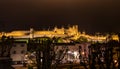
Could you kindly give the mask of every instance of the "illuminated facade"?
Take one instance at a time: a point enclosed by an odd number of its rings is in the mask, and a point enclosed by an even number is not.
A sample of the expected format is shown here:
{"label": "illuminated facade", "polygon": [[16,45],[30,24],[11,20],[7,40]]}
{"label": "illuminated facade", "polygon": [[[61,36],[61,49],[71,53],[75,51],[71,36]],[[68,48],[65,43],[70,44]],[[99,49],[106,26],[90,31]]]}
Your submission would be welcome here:
{"label": "illuminated facade", "polygon": [[[91,43],[79,43],[79,44],[75,44],[75,45],[69,45],[69,46],[67,46],[68,51],[66,52],[66,54],[64,55],[64,58],[62,59],[61,63],[69,63],[69,62],[72,62],[72,63],[80,63],[80,62],[84,62],[84,60],[88,61],[88,54],[89,54],[89,49],[88,49],[88,46],[90,46],[91,45]],[[63,47],[65,47],[63,44],[62,46],[55,46],[55,49],[57,47],[57,50],[55,50],[55,51],[57,55],[56,56],[57,59],[58,57],[62,57],[63,55],[60,55],[60,52],[59,52],[60,50],[62,51],[64,48]],[[63,54],[65,53],[64,51]],[[80,54],[82,54],[80,55]],[[60,55],[60,56],[59,55]]]}
{"label": "illuminated facade", "polygon": [[15,43],[14,41],[13,47],[12,47],[10,52],[13,63],[11,64],[22,64],[23,60],[24,62],[25,57],[24,57],[27,52],[27,45],[25,41],[16,41]]}
{"label": "illuminated facade", "polygon": [[[107,35],[105,36],[100,35],[96,36],[97,35],[92,36],[94,35],[89,35],[84,32],[80,32],[78,31],[78,27],[79,26],[75,25],[71,27],[66,28],[68,29],[61,27],[63,28],[58,28],[56,27],[52,30],[47,30],[43,31],[39,30],[41,31],[37,31],[31,28],[30,30],[24,31],[17,31],[7,32],[9,33],[2,32],[0,33],[0,37],[3,35],[9,36],[13,36],[15,38],[28,38],[41,37],[45,36],[53,38],[51,37],[62,37],[60,38],[71,37],[68,39],[72,39],[75,40],[82,36],[86,37],[88,40],[89,41],[97,42],[96,41],[100,42],[98,41],[102,42],[106,41]],[[114,40],[118,40],[118,36],[117,35],[113,35],[112,37]]]}

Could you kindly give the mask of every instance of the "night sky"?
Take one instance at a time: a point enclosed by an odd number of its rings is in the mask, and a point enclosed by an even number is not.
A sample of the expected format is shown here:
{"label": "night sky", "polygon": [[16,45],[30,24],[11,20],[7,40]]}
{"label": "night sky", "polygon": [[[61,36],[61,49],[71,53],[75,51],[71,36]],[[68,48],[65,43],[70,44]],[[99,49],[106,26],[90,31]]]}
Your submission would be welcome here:
{"label": "night sky", "polygon": [[93,0],[95,1],[91,0],[7,0],[3,1],[1,0],[0,3],[0,31],[4,31],[21,30],[29,30],[30,27],[32,27],[37,30],[42,29],[53,28],[54,26],[63,27],[61,26],[65,27],[73,25],[79,25],[79,30],[81,31],[85,31],[88,33],[103,32],[101,33],[110,32],[120,32],[120,1],[116,0],[110,1],[112,0]]}

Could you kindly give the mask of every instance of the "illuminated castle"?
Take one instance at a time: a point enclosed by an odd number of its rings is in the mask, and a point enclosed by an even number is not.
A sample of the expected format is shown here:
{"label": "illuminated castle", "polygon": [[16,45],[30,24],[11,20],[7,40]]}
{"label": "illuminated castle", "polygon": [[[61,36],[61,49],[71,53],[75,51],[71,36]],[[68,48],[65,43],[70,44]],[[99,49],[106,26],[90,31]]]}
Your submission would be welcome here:
{"label": "illuminated castle", "polygon": [[[86,37],[88,40],[89,41],[102,41],[103,42],[107,40],[105,39],[109,36],[105,35],[107,36],[101,36],[103,35],[98,36],[94,35],[94,36],[86,34],[85,32],[79,32],[78,29],[78,25],[73,25],[72,27],[68,27],[67,29],[62,27],[62,28],[53,27],[55,28],[52,30],[41,30],[37,31],[32,28],[29,29],[31,30],[25,31],[19,31],[21,30],[17,31],[14,31],[6,33],[2,32],[0,33],[0,37],[3,35],[9,36],[13,36],[15,38],[28,38],[41,37],[45,36],[48,37],[52,37],[50,38],[55,37],[62,37],[60,38],[71,37],[68,39],[72,39],[75,40],[82,36]],[[116,35],[112,35],[112,39],[117,40],[118,40],[118,36]]]}

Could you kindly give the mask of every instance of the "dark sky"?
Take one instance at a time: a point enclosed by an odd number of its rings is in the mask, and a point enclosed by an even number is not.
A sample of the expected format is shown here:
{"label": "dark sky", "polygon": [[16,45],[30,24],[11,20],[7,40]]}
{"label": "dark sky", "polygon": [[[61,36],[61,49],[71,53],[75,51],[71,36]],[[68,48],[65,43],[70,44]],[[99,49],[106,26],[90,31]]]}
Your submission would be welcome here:
{"label": "dark sky", "polygon": [[89,33],[100,32],[120,32],[120,1],[116,0],[110,1],[112,0],[93,0],[95,1],[91,0],[7,0],[3,1],[1,0],[0,3],[0,31],[5,31],[18,30],[23,29],[21,30],[28,29],[31,27],[35,28],[36,29],[45,29],[49,27],[58,26],[60,27],[63,26],[78,24],[79,26],[79,30],[81,31],[85,31]]}

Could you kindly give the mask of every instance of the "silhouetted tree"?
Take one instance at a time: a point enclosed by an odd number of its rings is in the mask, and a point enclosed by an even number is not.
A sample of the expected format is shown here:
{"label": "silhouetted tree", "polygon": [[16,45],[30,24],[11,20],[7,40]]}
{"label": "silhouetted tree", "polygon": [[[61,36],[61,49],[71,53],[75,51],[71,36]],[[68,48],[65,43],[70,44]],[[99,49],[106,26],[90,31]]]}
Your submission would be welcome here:
{"label": "silhouetted tree", "polygon": [[10,57],[10,51],[14,42],[14,39],[13,38],[9,36],[4,36],[4,34],[1,38],[0,43],[0,57]]}
{"label": "silhouetted tree", "polygon": [[[51,48],[52,42],[52,40],[48,37],[39,37],[41,38],[37,38],[29,39],[28,46],[28,50],[31,52],[35,51],[36,53],[37,69],[38,68],[39,69],[43,68],[41,69],[50,69],[51,67],[52,60],[53,54],[51,54],[53,51],[52,47],[53,48],[52,46]],[[42,61],[41,62],[41,60],[42,60]]]}
{"label": "silhouetted tree", "polygon": [[11,65],[11,61],[12,59],[10,57],[10,51],[14,42],[14,39],[13,38],[9,36],[5,36],[3,35],[0,40],[0,69],[14,69]]}
{"label": "silhouetted tree", "polygon": [[[119,43],[118,54],[120,54],[120,32],[118,35],[119,39]],[[118,55],[118,69],[120,69],[120,55]]]}

